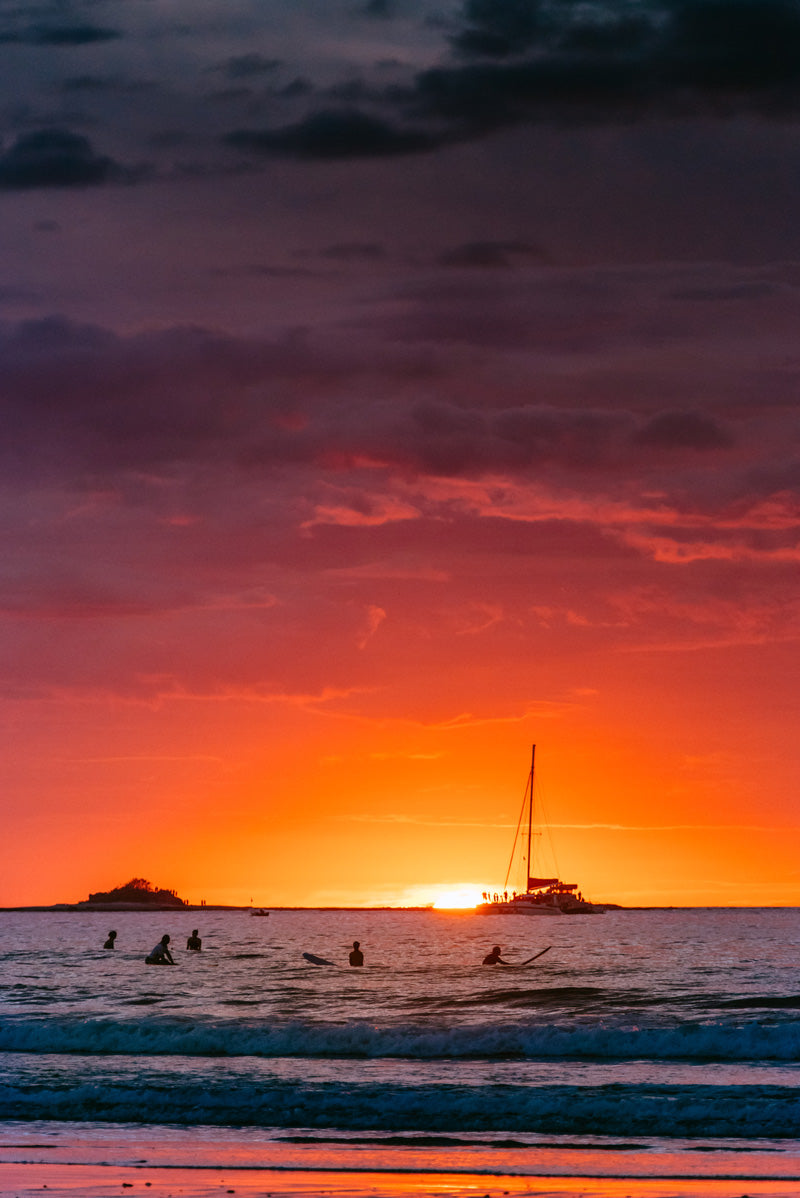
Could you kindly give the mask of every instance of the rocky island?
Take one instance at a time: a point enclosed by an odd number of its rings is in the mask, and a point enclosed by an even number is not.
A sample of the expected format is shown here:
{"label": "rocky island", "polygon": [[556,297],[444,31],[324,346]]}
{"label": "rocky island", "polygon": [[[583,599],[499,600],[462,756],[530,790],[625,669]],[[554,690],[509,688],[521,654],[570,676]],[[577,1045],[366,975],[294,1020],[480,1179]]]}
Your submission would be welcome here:
{"label": "rocky island", "polygon": [[136,877],[122,885],[106,892],[90,893],[88,900],[75,904],[76,909],[91,910],[159,910],[181,908],[187,908],[188,904],[178,896],[175,890],[159,888],[155,888],[146,879]]}

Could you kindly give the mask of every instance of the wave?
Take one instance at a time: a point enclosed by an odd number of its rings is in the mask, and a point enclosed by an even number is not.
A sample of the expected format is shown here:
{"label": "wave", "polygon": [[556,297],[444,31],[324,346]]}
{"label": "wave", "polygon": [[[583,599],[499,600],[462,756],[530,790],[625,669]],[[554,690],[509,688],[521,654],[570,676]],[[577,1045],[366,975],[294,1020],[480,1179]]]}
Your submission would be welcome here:
{"label": "wave", "polygon": [[792,1086],[607,1085],[591,1088],[568,1086],[465,1085],[323,1084],[255,1080],[227,1074],[192,1079],[177,1072],[150,1076],[146,1070],[130,1078],[46,1074],[36,1084],[8,1083],[0,1086],[0,1118],[22,1120],[94,1121],[121,1123],[361,1130],[397,1132],[517,1132],[603,1136],[791,1138],[797,1135],[798,1097]]}
{"label": "wave", "polygon": [[312,1057],[441,1059],[630,1061],[634,1060],[707,1062],[800,1061],[800,1025],[795,1021],[783,1023],[687,1023],[663,1027],[629,1026],[594,1023],[571,1024],[518,1022],[488,1023],[457,1027],[414,1024],[330,1023],[293,1021],[280,1023],[244,1017],[233,1019],[145,1017],[126,1020],[108,1019],[7,1017],[0,1027],[0,1051],[39,1054],[69,1054],[208,1057]]}

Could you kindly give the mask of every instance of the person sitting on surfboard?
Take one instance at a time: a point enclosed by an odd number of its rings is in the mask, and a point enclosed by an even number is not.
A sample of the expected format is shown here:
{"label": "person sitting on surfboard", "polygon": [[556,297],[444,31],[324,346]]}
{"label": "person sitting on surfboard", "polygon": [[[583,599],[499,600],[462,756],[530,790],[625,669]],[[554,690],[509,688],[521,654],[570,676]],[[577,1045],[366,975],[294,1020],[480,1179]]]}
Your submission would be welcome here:
{"label": "person sitting on surfboard", "polygon": [[494,965],[499,964],[508,965],[510,963],[503,960],[500,955],[502,947],[495,945],[487,956],[483,960],[482,965]]}
{"label": "person sitting on surfboard", "polygon": [[174,961],[170,953],[168,946],[170,939],[169,935],[165,934],[151,952],[145,960],[145,963],[155,965],[174,965]]}
{"label": "person sitting on surfboard", "polygon": [[191,935],[187,940],[187,950],[201,951],[202,943],[201,939],[198,934],[198,929],[194,929],[191,934]]}
{"label": "person sitting on surfboard", "polygon": [[353,948],[349,955],[349,962],[351,966],[358,967],[363,966],[364,962],[363,954],[360,950],[360,941],[353,941]]}
{"label": "person sitting on surfboard", "polygon": [[108,932],[108,937],[103,946],[105,950],[106,949],[115,949],[115,940],[117,936],[117,932],[114,929]]}

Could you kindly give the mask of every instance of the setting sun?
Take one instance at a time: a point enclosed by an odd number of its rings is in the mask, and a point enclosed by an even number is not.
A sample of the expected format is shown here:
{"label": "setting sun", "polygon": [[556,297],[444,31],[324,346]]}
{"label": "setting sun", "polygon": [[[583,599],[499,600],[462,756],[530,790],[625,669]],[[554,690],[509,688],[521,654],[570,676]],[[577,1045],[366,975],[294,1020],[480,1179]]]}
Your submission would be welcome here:
{"label": "setting sun", "polygon": [[471,908],[481,901],[481,891],[479,887],[471,883],[462,883],[453,885],[432,888],[435,892],[428,901],[432,901],[434,908],[439,909],[464,909]]}

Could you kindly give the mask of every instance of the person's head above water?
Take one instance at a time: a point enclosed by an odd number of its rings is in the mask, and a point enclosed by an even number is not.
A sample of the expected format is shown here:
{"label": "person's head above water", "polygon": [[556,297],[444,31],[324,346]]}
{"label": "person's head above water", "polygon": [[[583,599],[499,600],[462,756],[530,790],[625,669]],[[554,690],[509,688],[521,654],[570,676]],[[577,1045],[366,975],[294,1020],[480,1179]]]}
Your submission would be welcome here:
{"label": "person's head above water", "polygon": [[168,934],[164,934],[161,939],[161,943],[166,946],[170,941],[170,938]]}
{"label": "person's head above water", "polygon": [[193,929],[192,931],[192,935],[193,937],[197,937],[198,933],[198,929]]}
{"label": "person's head above water", "polygon": [[117,934],[118,933],[114,930],[110,930],[108,934],[108,938],[111,939],[116,938]]}
{"label": "person's head above water", "polygon": [[360,946],[360,942],[356,940],[356,941],[353,942],[353,948],[354,950],[358,950]]}

